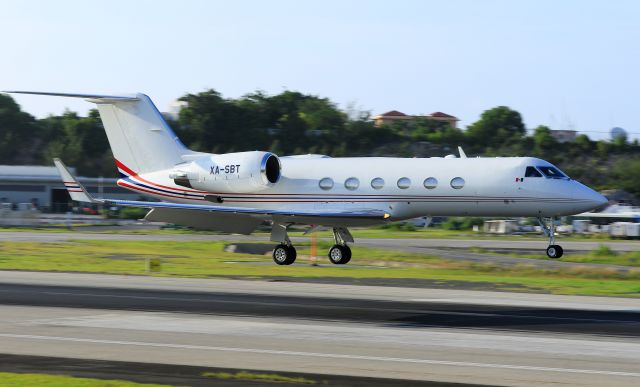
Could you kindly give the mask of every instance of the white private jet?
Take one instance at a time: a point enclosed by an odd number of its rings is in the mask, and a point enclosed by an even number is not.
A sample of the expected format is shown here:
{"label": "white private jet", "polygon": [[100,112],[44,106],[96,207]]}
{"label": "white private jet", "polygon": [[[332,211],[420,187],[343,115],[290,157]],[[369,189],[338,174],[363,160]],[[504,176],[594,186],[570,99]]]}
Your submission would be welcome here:
{"label": "white private jet", "polygon": [[329,252],[329,260],[335,264],[345,264],[352,258],[348,243],[355,242],[347,227],[372,225],[424,216],[482,216],[537,217],[550,240],[546,253],[551,258],[561,258],[564,249],[555,244],[554,218],[588,211],[607,203],[605,197],[569,177],[547,161],[529,157],[468,158],[459,147],[460,157],[402,158],[367,157],[335,158],[319,155],[307,155],[279,157],[270,152],[256,151],[221,154],[213,154],[191,151],[182,144],[150,99],[145,94],[123,95],[102,95],[12,91],[16,93],[83,98],[97,105],[121,177],[116,184],[162,201],[157,202],[99,199],[93,198],[58,159],[54,159],[72,199],[81,202],[150,208],[145,219],[233,233],[249,234],[266,220],[272,222],[271,240],[278,243],[273,252],[273,260],[280,265],[290,265],[296,260],[296,252],[287,233],[287,227],[296,224],[331,227],[336,242]]}

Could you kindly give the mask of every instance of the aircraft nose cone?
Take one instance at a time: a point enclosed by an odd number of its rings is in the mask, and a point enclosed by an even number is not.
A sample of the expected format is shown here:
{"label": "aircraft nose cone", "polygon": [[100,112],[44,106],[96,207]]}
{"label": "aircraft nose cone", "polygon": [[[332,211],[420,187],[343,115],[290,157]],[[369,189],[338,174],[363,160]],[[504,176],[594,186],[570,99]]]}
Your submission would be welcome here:
{"label": "aircraft nose cone", "polygon": [[599,193],[595,191],[588,187],[578,183],[578,185],[574,191],[574,195],[573,196],[578,206],[578,210],[582,212],[589,211],[593,210],[602,206],[608,203],[608,199]]}

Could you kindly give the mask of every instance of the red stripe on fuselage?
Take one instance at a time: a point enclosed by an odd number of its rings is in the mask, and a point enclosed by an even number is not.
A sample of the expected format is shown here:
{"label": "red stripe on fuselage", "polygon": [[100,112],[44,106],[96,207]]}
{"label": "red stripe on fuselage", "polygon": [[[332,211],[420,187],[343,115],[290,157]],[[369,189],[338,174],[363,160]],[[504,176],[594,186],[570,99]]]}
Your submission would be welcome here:
{"label": "red stripe on fuselage", "polygon": [[183,199],[194,200],[199,200],[203,202],[204,198],[197,198],[172,195],[167,194],[149,190],[132,185],[128,184],[129,183],[118,181],[117,185],[132,189],[138,191],[140,191],[155,195],[158,195],[168,197]]}
{"label": "red stripe on fuselage", "polygon": [[117,160],[115,160],[117,166],[124,171],[130,175],[130,177],[141,180],[142,182],[162,188],[186,192],[199,193],[209,193],[206,191],[200,191],[166,186],[151,182],[141,177],[136,173]]}

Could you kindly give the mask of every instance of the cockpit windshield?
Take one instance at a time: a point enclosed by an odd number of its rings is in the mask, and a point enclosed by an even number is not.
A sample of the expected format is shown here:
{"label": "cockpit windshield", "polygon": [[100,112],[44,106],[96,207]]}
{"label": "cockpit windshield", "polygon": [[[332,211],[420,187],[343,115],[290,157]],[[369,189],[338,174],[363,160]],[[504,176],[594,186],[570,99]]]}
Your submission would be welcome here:
{"label": "cockpit windshield", "polygon": [[568,176],[562,172],[558,169],[552,166],[538,166],[537,169],[542,172],[545,176],[549,178],[562,179],[568,179]]}
{"label": "cockpit windshield", "polygon": [[525,177],[542,177],[542,175],[536,168],[532,166],[528,166],[527,168],[526,166]]}

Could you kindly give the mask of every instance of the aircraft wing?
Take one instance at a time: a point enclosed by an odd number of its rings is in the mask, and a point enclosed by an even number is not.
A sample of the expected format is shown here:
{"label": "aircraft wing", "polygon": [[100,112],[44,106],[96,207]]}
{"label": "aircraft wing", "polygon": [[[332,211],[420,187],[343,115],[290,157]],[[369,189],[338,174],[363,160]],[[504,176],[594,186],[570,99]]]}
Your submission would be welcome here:
{"label": "aircraft wing", "polygon": [[76,201],[109,205],[137,207],[152,209],[144,219],[154,221],[161,221],[188,225],[196,228],[220,230],[241,233],[251,233],[263,220],[273,220],[279,223],[290,223],[338,226],[343,225],[367,225],[391,218],[389,214],[382,210],[376,209],[336,210],[327,211],[296,209],[269,209],[212,205],[188,204],[164,202],[154,202],[93,198],[86,190],[71,174],[61,160],[55,158],[54,162],[72,199]]}
{"label": "aircraft wing", "polygon": [[177,209],[185,210],[215,212],[224,213],[239,214],[260,215],[283,216],[294,217],[298,216],[307,217],[332,217],[363,218],[386,219],[390,216],[383,211],[374,209],[368,210],[331,211],[299,210],[288,210],[266,209],[243,207],[215,206],[206,205],[186,204],[163,202],[153,202],[104,199],[102,203],[123,206],[127,206],[149,208]]}

